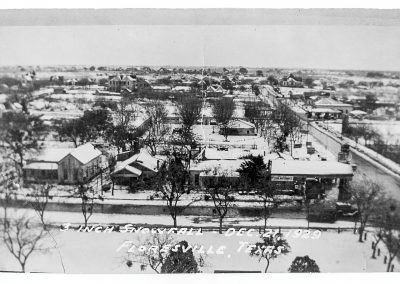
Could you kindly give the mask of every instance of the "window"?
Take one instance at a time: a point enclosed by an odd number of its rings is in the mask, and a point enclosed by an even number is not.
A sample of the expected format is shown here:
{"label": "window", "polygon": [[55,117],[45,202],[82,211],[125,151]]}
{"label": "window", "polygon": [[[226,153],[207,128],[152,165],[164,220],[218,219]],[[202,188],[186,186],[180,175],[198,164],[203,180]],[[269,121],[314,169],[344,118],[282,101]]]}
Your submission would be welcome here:
{"label": "window", "polygon": [[199,185],[199,174],[195,174],[195,185]]}

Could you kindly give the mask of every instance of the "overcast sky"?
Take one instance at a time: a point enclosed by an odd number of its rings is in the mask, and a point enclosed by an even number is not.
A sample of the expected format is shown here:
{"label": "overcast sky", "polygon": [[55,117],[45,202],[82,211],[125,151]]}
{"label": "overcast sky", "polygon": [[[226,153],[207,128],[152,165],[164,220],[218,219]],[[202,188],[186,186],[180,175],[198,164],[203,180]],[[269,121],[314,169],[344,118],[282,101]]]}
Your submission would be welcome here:
{"label": "overcast sky", "polygon": [[355,24],[336,22],[328,24],[307,24],[295,25],[286,22],[281,26],[278,20],[264,24],[234,24],[224,25],[218,24],[208,25],[200,24],[170,25],[132,25],[124,23],[123,25],[64,25],[38,26],[0,25],[0,65],[49,65],[58,64],[75,65],[131,65],[222,66],[271,67],[379,70],[400,70],[400,26],[396,24],[370,25],[365,22]]}

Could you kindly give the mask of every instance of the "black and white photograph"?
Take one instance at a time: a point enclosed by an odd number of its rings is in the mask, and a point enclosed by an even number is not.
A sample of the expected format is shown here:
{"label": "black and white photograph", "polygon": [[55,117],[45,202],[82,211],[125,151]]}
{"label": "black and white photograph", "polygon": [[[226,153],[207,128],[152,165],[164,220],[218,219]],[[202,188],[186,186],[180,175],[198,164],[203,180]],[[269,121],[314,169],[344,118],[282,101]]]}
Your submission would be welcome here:
{"label": "black and white photograph", "polygon": [[204,9],[109,8],[105,9],[0,9],[0,273],[108,274],[329,273],[400,273],[400,9],[320,9],[212,8]]}

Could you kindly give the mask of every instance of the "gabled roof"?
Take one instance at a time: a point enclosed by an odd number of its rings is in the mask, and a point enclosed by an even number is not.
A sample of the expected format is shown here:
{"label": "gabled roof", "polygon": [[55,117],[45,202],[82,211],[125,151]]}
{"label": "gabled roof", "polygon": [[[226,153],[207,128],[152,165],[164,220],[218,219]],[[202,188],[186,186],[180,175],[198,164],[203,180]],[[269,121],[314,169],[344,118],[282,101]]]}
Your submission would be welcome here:
{"label": "gabled roof", "polygon": [[158,159],[150,155],[146,150],[142,149],[139,153],[134,155],[126,160],[125,160],[121,162],[116,165],[116,168],[113,174],[119,172],[124,169],[136,174],[141,175],[142,171],[134,166],[135,163],[139,164],[150,171],[157,172]]}
{"label": "gabled roof", "polygon": [[207,87],[207,91],[216,92],[221,92],[225,90],[219,85],[211,85]]}
{"label": "gabled roof", "polygon": [[112,78],[111,77],[111,81],[121,81],[123,79],[123,75],[117,75]]}
{"label": "gabled roof", "polygon": [[252,123],[239,119],[235,120],[234,120],[229,127],[230,128],[246,128],[250,129],[255,128],[255,125]]}
{"label": "gabled roof", "polygon": [[83,164],[85,164],[98,157],[103,153],[94,147],[91,143],[87,143],[85,144],[80,146],[71,151],[69,155],[73,156],[75,158],[80,162]]}

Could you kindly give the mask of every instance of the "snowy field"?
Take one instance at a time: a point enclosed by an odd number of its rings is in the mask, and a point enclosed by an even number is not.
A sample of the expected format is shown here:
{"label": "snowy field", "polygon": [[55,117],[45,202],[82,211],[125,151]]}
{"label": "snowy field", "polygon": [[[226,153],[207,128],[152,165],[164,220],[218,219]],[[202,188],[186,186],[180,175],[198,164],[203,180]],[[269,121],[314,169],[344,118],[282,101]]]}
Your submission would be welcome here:
{"label": "snowy field", "polygon": [[[27,271],[36,272],[48,272],[59,273],[63,272],[60,259],[60,254],[63,261],[66,273],[155,273],[149,268],[142,272],[139,263],[135,263],[129,268],[126,264],[128,246],[117,251],[125,241],[131,241],[138,246],[148,235],[140,233],[82,233],[74,231],[61,232],[53,229],[52,233],[56,241],[58,249],[54,247],[45,253],[34,253],[27,263]],[[323,231],[319,239],[296,238],[292,231],[290,235],[288,230],[281,230],[284,235],[288,234],[287,240],[291,248],[290,252],[286,255],[281,255],[276,259],[272,260],[268,272],[281,273],[286,272],[295,257],[307,255],[316,261],[320,268],[321,272],[385,272],[385,266],[382,261],[386,251],[381,245],[382,254],[376,259],[371,259],[371,235],[365,243],[359,243],[356,236],[351,232],[343,232],[339,234],[332,231]],[[249,256],[245,251],[246,244],[240,242],[247,242],[251,245],[259,240],[259,235],[254,233],[250,236],[226,236],[211,232],[204,232],[202,236],[172,235],[176,240],[185,240],[192,245],[204,246],[205,251],[211,248],[214,252],[224,245],[223,254],[218,255],[210,252],[205,258],[205,266],[200,269],[205,273],[211,273],[215,270],[249,270],[264,271],[265,261],[258,262],[258,258]],[[3,245],[0,245],[0,270],[19,270],[17,263]],[[400,271],[399,263],[395,261],[395,271]],[[54,242],[48,238],[49,245],[54,246]]]}

